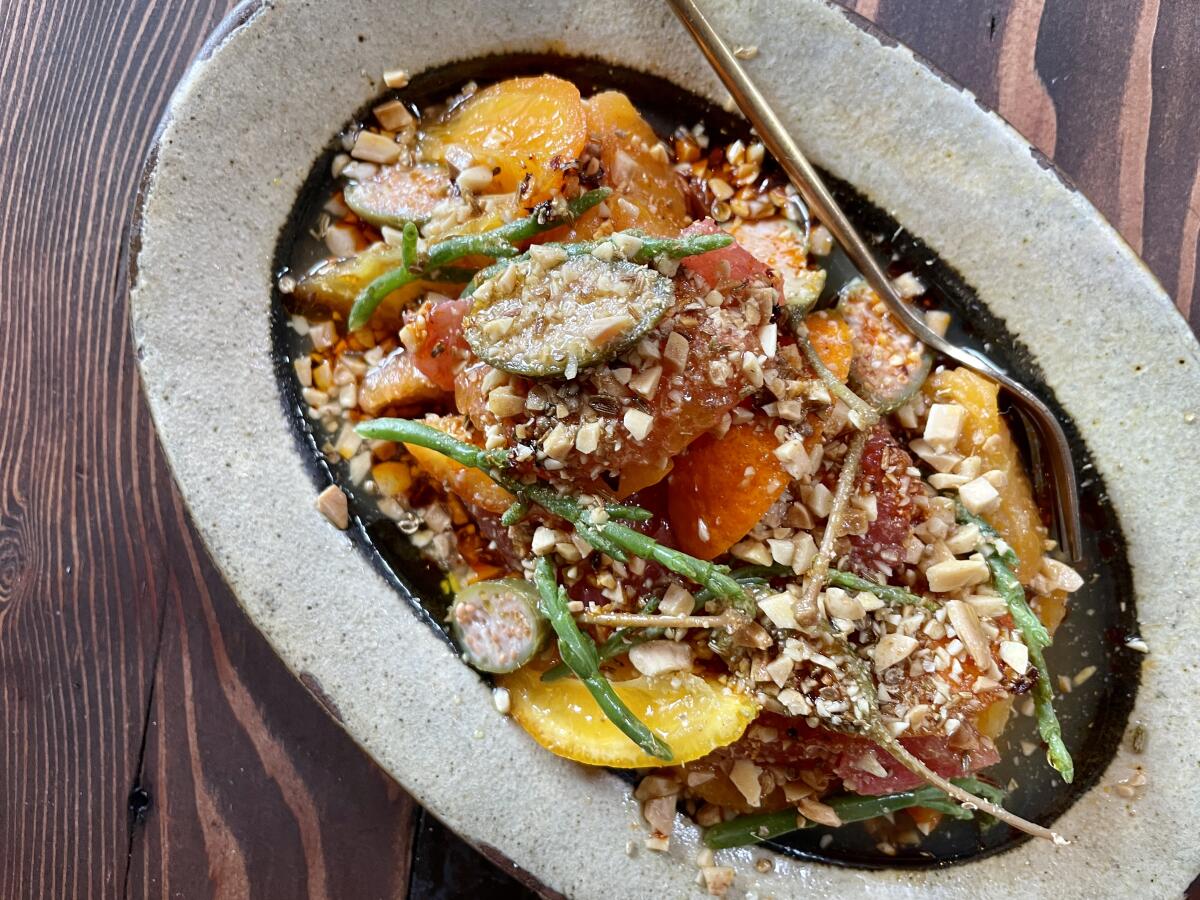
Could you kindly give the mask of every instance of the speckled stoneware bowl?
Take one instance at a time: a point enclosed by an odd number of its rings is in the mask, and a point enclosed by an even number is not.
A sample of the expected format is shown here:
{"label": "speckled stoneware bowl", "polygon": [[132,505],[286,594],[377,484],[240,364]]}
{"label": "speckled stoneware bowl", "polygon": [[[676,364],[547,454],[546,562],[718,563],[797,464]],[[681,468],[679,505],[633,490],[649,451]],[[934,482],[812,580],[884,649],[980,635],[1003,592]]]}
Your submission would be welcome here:
{"label": "speckled stoneware bowl", "polygon": [[[580,897],[680,897],[696,893],[697,829],[681,818],[669,855],[626,848],[639,834],[639,812],[625,780],[551,757],[493,708],[488,688],[408,605],[348,533],[335,530],[313,507],[317,486],[281,397],[270,318],[276,244],[311,168],[345,121],[379,93],[378,73],[400,66],[415,74],[460,59],[512,52],[587,54],[662,77],[719,101],[723,92],[664,5],[637,0],[449,3],[379,0],[328,3],[282,0],[243,5],[223,27],[177,92],[147,169],[131,257],[133,326],[145,385],[162,440],[197,526],[250,618],[370,755],[447,824],[495,857],[505,857],[549,891]],[[1056,821],[1072,847],[1032,841],[959,865],[923,870],[845,868],[777,854],[767,875],[751,864],[772,850],[724,851],[738,869],[735,896],[1176,897],[1200,869],[1200,744],[1195,735],[1200,680],[1195,651],[1200,615],[1195,503],[1200,499],[1200,430],[1187,415],[1200,403],[1200,350],[1170,300],[1112,228],[1004,123],[900,47],[883,43],[836,10],[814,0],[709,3],[716,23],[733,42],[759,46],[750,70],[814,158],[924,240],[1031,351],[1028,371],[1039,369],[1086,445],[1124,532],[1141,635],[1150,646],[1128,723],[1146,723],[1150,739],[1139,754],[1117,733],[1086,791]],[[1133,804],[1111,789],[1138,765],[1149,782]],[[1130,695],[1139,664],[1129,663]]]}

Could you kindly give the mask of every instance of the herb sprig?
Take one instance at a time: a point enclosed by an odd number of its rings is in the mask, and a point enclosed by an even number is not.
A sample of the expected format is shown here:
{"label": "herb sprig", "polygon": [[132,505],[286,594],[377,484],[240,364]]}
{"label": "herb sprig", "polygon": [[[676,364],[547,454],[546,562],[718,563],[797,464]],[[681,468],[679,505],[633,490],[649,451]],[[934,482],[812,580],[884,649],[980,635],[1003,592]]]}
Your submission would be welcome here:
{"label": "herb sprig", "polygon": [[407,222],[402,237],[403,257],[401,265],[382,274],[370,282],[357,296],[347,319],[347,330],[354,331],[365,326],[384,299],[394,291],[415,281],[426,279],[443,270],[451,263],[469,256],[483,256],[491,259],[516,256],[520,252],[515,243],[572,221],[604,200],[611,192],[607,187],[586,192],[568,203],[565,212],[557,214],[539,209],[527,217],[475,235],[456,235],[434,244],[422,260],[417,255],[418,232],[414,223]]}
{"label": "herb sprig", "polygon": [[[849,793],[823,800],[844,824],[870,819],[915,807],[931,809],[957,819],[971,819],[973,814],[932,784],[911,790],[878,796],[867,796]],[[781,812],[740,816],[706,829],[703,840],[710,849],[722,849],[751,845],[816,825],[793,810]],[[998,803],[1005,795],[1000,789],[974,778],[954,779],[955,786]]]}
{"label": "herb sprig", "polygon": [[583,683],[608,719],[645,752],[666,762],[673,760],[674,755],[670,747],[644,724],[621,699],[611,684],[599,671],[600,658],[595,642],[581,631],[568,609],[566,590],[559,584],[555,569],[548,557],[540,557],[535,568],[534,582],[540,597],[539,606],[558,636],[558,649],[564,663]]}
{"label": "herb sprig", "polygon": [[1039,733],[1047,745],[1047,759],[1067,783],[1071,783],[1074,776],[1073,760],[1063,740],[1062,729],[1053,706],[1053,690],[1050,673],[1043,652],[1052,642],[1049,632],[1028,604],[1024,590],[1015,573],[1019,566],[1019,561],[1014,551],[1002,542],[996,531],[982,518],[971,513],[956,499],[956,515],[959,523],[976,525],[985,539],[984,557],[992,574],[994,587],[1004,600],[1029,652],[1029,658],[1038,673],[1033,689],[1034,704]]}

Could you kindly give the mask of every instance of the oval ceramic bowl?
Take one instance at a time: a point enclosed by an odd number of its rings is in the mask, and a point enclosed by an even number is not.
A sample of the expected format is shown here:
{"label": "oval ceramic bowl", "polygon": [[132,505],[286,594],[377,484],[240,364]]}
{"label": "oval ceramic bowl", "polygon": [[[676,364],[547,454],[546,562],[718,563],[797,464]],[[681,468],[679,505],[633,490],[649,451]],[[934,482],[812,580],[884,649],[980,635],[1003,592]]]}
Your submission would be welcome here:
{"label": "oval ceramic bowl", "polygon": [[[488,2],[468,18],[457,4],[363,0],[335,4],[284,0],[243,4],[214,38],[175,95],[147,168],[131,252],[133,325],[145,386],[164,446],[198,529],[248,614],[291,668],[313,686],[354,739],[427,807],[477,846],[507,858],[549,890],[576,897],[674,897],[696,893],[698,831],[681,818],[668,855],[626,849],[640,835],[639,814],[625,780],[552,757],[493,709],[488,688],[396,594],[345,533],[333,529],[314,509],[315,488],[283,403],[272,346],[272,285],[278,238],[315,161],[347,117],[380,93],[374,74],[398,66],[417,73],[460,59],[514,52],[599,56],[615,64],[652,73],[719,101],[723,92],[665,6],[624,0],[599,4]],[[711,3],[714,21],[732,41],[760,47],[751,72],[816,161],[860,190],[948,261],[1030,354],[1087,445],[1125,532],[1141,632],[1150,647],[1130,721],[1146,724],[1150,739],[1139,754],[1122,740],[1098,781],[1055,822],[1073,846],[1031,842],[959,866],[921,871],[846,869],[776,855],[766,875],[751,864],[770,850],[725,851],[721,856],[739,869],[734,892],[785,897],[835,893],[848,896],[1177,896],[1200,868],[1195,822],[1200,812],[1200,744],[1193,739],[1200,680],[1194,648],[1200,625],[1193,506],[1200,493],[1200,433],[1185,416],[1200,400],[1200,349],[1159,285],[1089,203],[1060,180],[1006,124],[899,47],[886,45],[817,0]],[[1149,784],[1132,804],[1111,789],[1138,766]]]}

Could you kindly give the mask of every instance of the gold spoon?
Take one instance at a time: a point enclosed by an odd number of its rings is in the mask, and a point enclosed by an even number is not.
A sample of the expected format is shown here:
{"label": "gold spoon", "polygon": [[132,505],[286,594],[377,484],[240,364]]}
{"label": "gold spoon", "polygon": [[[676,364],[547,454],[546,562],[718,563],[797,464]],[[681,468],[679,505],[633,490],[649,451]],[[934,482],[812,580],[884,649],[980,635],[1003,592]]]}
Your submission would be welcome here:
{"label": "gold spoon", "polygon": [[1060,544],[1072,561],[1077,562],[1082,558],[1081,528],[1075,470],[1067,437],[1052,411],[1038,397],[983,356],[953,344],[929,328],[920,313],[898,295],[890,281],[813,166],[808,161],[723,39],[719,36],[692,0],[667,0],[759,136],[812,211],[829,230],[868,283],[912,334],[934,350],[976,373],[995,381],[1009,393],[1028,434],[1035,478],[1043,476],[1042,463],[1047,463],[1054,503],[1054,526]]}

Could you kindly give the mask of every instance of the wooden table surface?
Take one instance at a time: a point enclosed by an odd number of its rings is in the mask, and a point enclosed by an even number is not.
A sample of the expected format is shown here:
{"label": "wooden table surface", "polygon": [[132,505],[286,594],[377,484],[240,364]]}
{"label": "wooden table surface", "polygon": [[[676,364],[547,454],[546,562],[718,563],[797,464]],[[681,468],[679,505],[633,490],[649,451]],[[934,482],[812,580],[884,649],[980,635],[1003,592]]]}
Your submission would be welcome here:
{"label": "wooden table surface", "polygon": [[[438,825],[346,738],[246,621],[197,538],[164,463],[139,386],[129,337],[122,251],[143,156],[173,86],[228,5],[226,0],[15,0],[0,5],[0,169],[5,211],[0,222],[0,720],[0,898],[210,897],[351,898],[522,896],[523,889]],[[1200,18],[1193,0],[858,0],[846,4],[916,50],[1000,112],[1060,166],[1142,254],[1195,328],[1200,322],[1197,262],[1200,217]]]}

